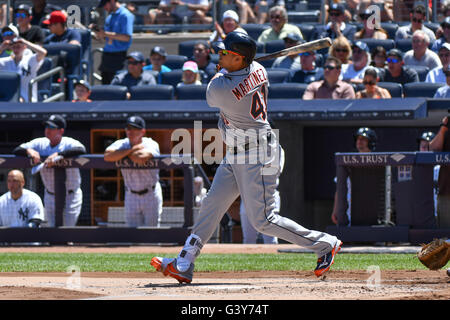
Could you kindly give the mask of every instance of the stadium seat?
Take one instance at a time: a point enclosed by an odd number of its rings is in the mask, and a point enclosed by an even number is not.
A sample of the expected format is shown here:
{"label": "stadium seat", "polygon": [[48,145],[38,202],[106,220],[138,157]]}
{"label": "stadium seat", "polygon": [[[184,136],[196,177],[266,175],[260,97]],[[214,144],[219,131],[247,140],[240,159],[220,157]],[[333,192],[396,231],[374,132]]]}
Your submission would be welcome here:
{"label": "stadium seat", "polygon": [[0,74],[0,101],[7,102],[19,102],[21,86],[21,79],[19,74],[15,72],[2,71]]}
{"label": "stadium seat", "polygon": [[405,98],[408,97],[419,97],[432,98],[436,92],[436,90],[440,87],[445,85],[442,83],[433,83],[417,82],[413,82],[411,83],[407,83],[403,85],[403,90]]}
{"label": "stadium seat", "polygon": [[207,87],[206,83],[201,85],[196,85],[184,86],[176,87],[175,90],[175,95],[178,100],[205,100],[206,98],[206,91]]}
{"label": "stadium seat", "polygon": [[315,30],[315,25],[311,24],[296,24],[300,29],[302,33],[304,40],[309,41],[314,40],[312,39],[311,39]]}
{"label": "stadium seat", "polygon": [[271,27],[270,26],[269,24],[255,24],[251,23],[253,24],[245,24],[241,25],[242,28],[247,31],[248,35],[253,39],[256,41],[262,32],[267,29]]}
{"label": "stadium seat", "polygon": [[256,41],[256,53],[264,53],[265,51],[265,43],[260,42]]}
{"label": "stadium seat", "polygon": [[165,65],[171,69],[173,70],[176,69],[182,69],[183,65],[187,60],[188,62],[188,57],[183,55],[167,55],[166,60],[167,61],[163,64]]}
{"label": "stadium seat", "polygon": [[193,51],[195,44],[198,40],[188,40],[186,41],[181,41],[178,45],[178,55],[187,56],[185,57],[190,57],[193,55]]}
{"label": "stadium seat", "polygon": [[397,23],[389,22],[381,22],[380,24],[381,28],[385,30],[388,34],[388,39],[395,39],[395,35],[399,27]]}
{"label": "stadium seat", "polygon": [[173,99],[174,95],[174,89],[172,85],[155,84],[157,85],[134,86],[129,89],[130,95],[130,100],[169,100]]}
{"label": "stadium seat", "polygon": [[436,31],[440,28],[440,24],[435,22],[427,21],[428,22],[424,22],[424,26],[425,26],[430,29],[436,34]]}
{"label": "stadium seat", "polygon": [[80,33],[81,37],[81,69],[82,75],[85,79],[89,79],[92,69],[92,65],[93,61],[92,54],[91,33],[89,30],[77,29]]}
{"label": "stadium seat", "polygon": [[368,45],[370,51],[371,53],[373,49],[379,46],[382,46],[387,52],[395,47],[395,41],[391,39],[382,40],[380,39],[365,38],[360,40]]}
{"label": "stadium seat", "polygon": [[182,69],[174,69],[174,70],[167,72],[161,73],[162,83],[162,84],[166,84],[171,85],[174,87],[176,87],[178,83],[182,81]]}
{"label": "stadium seat", "polygon": [[281,83],[288,82],[290,79],[290,72],[288,69],[276,68],[267,68],[266,70],[268,75],[268,79],[270,84],[275,83]]}
{"label": "stadium seat", "polygon": [[396,98],[396,97],[400,98],[403,97],[403,88],[401,84],[400,83],[392,82],[378,82],[377,84],[378,86],[387,90],[388,90],[391,95],[392,98]]}
{"label": "stadium seat", "polygon": [[289,23],[297,24],[302,23],[320,22],[319,21],[320,10],[307,10],[305,11],[288,11],[288,19]]}
{"label": "stadium seat", "polygon": [[428,67],[424,66],[410,65],[406,65],[404,66],[413,69],[418,73],[419,79],[421,82],[425,81],[427,75],[429,71],[430,71]]}
{"label": "stadium seat", "polygon": [[126,100],[128,89],[126,86],[112,85],[95,85],[91,87],[91,92],[90,99],[94,101],[95,100],[99,101],[100,100]]}
{"label": "stadium seat", "polygon": [[274,83],[269,86],[269,93],[268,95],[269,99],[302,99],[303,94],[305,91],[308,84],[304,83],[291,83]]}
{"label": "stadium seat", "polygon": [[285,44],[283,40],[274,40],[265,43],[265,52],[267,53],[271,53],[279,51],[285,49]]}
{"label": "stadium seat", "polygon": [[[270,59],[261,61],[257,61],[266,68],[271,68],[272,65],[275,60],[275,57],[274,59]],[[256,53],[255,58],[255,59],[266,55],[266,53]]]}
{"label": "stadium seat", "polygon": [[412,40],[410,39],[401,39],[395,41],[395,47],[404,53],[412,49]]}

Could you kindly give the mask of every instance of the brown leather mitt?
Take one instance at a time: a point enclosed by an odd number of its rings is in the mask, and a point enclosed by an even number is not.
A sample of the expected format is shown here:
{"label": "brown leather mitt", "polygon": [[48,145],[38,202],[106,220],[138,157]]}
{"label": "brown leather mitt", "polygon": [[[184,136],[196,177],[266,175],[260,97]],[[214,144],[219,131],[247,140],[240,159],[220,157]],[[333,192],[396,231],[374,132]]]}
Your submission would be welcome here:
{"label": "brown leather mitt", "polygon": [[435,239],[427,244],[423,245],[417,256],[420,262],[424,265],[431,270],[437,270],[445,266],[450,259],[450,243],[443,239]]}

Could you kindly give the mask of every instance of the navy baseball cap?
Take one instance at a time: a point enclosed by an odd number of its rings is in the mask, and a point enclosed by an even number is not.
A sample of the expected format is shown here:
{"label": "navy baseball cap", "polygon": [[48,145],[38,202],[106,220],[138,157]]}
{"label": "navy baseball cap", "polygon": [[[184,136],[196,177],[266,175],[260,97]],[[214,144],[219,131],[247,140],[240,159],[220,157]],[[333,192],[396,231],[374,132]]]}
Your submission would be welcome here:
{"label": "navy baseball cap", "polygon": [[390,56],[395,56],[399,58],[401,60],[403,60],[403,52],[399,50],[394,48],[395,49],[391,49],[387,54],[388,58]]}
{"label": "navy baseball cap", "polygon": [[146,125],[145,121],[142,117],[138,116],[132,116],[127,119],[127,126],[130,126],[135,127],[141,129],[145,129]]}
{"label": "navy baseball cap", "polygon": [[47,121],[44,122],[44,125],[54,129],[57,129],[66,128],[66,121],[63,116],[53,114],[53,115],[50,116]]}
{"label": "navy baseball cap", "polygon": [[26,11],[28,15],[31,15],[32,13],[32,7],[26,4],[21,4],[15,9],[15,13],[16,12],[20,10]]}
{"label": "navy baseball cap", "polygon": [[141,52],[137,51],[135,51],[128,54],[127,59],[130,58],[131,58],[139,62],[144,62],[145,60],[144,56]]}
{"label": "navy baseball cap", "polygon": [[338,11],[342,13],[346,12],[345,11],[345,7],[340,3],[334,3],[332,4],[331,4],[328,11],[330,12],[333,11]]}
{"label": "navy baseball cap", "polygon": [[297,42],[303,42],[303,40],[298,34],[291,32],[292,33],[288,33],[283,39],[285,41],[289,39],[290,40]]}
{"label": "navy baseball cap", "polygon": [[360,41],[356,41],[352,46],[352,48],[356,47],[368,53],[370,52],[368,45],[364,42]]}
{"label": "navy baseball cap", "polygon": [[89,83],[81,79],[82,80],[77,80],[79,81],[75,82],[74,87],[78,85],[82,85],[83,86],[90,91],[91,91],[91,87]]}
{"label": "navy baseball cap", "polygon": [[167,55],[167,54],[164,48],[159,46],[155,46],[151,51],[150,55],[154,54],[155,53],[160,55],[164,57],[168,56]]}

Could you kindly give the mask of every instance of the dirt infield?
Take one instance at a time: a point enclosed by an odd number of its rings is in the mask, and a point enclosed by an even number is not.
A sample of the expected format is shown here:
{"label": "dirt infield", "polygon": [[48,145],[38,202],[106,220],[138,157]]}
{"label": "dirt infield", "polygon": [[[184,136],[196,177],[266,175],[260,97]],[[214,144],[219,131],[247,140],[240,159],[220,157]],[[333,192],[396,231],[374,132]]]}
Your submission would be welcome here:
{"label": "dirt infield", "polygon": [[[348,299],[353,300],[393,299],[410,300],[418,299],[425,300],[450,300],[450,279],[444,269],[437,271],[418,270],[412,271],[381,271],[379,284],[371,281],[372,275],[365,271],[330,271],[325,279],[317,279],[312,272],[289,272],[285,271],[275,272],[195,272],[193,284],[187,285],[180,285],[173,279],[154,272],[142,273],[82,273],[75,275],[64,273],[0,273],[0,299],[61,300],[67,299],[138,300],[223,300],[293,300],[297,299],[320,300]],[[101,248],[72,246],[74,247],[56,247],[0,248],[0,252],[79,252],[92,253],[97,252],[120,253],[178,253],[181,247],[129,247]],[[287,249],[296,247],[291,245],[208,245],[201,251],[205,253],[240,253],[244,252],[259,253],[276,253],[280,248]]]}

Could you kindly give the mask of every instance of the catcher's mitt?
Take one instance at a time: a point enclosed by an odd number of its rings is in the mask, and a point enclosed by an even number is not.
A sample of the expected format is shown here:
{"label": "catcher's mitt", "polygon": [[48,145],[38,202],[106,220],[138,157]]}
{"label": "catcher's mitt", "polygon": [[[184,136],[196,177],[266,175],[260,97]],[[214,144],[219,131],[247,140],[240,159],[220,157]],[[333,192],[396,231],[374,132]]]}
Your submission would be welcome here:
{"label": "catcher's mitt", "polygon": [[423,245],[421,249],[418,254],[418,258],[421,263],[431,270],[437,270],[445,266],[450,259],[450,243],[442,239],[434,239],[433,241],[427,244]]}

